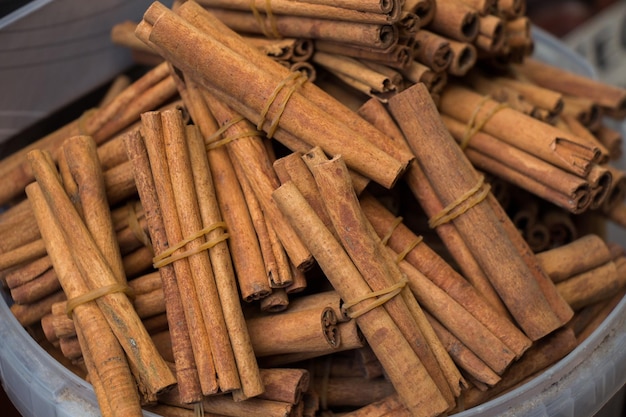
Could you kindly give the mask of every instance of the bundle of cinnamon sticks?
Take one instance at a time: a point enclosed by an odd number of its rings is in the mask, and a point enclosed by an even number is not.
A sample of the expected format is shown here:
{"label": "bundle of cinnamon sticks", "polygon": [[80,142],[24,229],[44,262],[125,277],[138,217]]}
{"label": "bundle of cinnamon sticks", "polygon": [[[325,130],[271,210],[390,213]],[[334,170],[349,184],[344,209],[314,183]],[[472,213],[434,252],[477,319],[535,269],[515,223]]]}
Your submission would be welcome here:
{"label": "bundle of cinnamon sticks", "polygon": [[23,326],[42,330],[49,345],[94,386],[103,416],[140,415],[142,407],[165,416],[196,415],[316,416],[331,412],[352,416],[445,416],[490,400],[564,357],[589,335],[624,295],[626,280],[624,248],[603,238],[606,223],[626,226],[626,174],[611,165],[621,153],[621,137],[598,116],[623,119],[626,91],[545,65],[529,57],[533,44],[523,2],[459,1],[226,2],[205,0],[175,2],[171,9],[155,1],[139,23],[121,22],[111,34],[115,42],[131,48],[146,72],[78,119],[1,161],[0,170],[11,180],[0,187],[0,202],[7,207],[0,215],[0,278],[15,303],[10,308]]}

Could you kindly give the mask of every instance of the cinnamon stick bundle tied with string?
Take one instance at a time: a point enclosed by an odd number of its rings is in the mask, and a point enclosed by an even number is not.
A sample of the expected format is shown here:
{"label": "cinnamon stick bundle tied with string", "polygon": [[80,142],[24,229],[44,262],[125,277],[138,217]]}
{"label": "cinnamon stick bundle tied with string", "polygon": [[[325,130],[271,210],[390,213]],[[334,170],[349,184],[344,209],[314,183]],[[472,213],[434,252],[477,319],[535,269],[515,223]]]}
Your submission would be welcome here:
{"label": "cinnamon stick bundle tied with string", "polygon": [[229,241],[230,250],[242,297],[247,301],[266,298],[272,291],[271,285],[272,277],[267,275],[270,263],[263,255],[263,243],[261,230],[255,226],[251,207],[247,204],[242,182],[238,180],[236,170],[232,160],[225,147],[215,145],[224,142],[219,138],[221,131],[218,123],[212,114],[209,102],[215,101],[213,97],[206,94],[201,88],[188,79],[184,84],[179,81],[179,90],[187,103],[190,111],[193,115],[197,128],[202,135],[205,143],[209,169],[213,180],[217,201],[224,220],[231,231]]}
{"label": "cinnamon stick bundle tied with string", "polygon": [[[359,117],[354,117],[354,113],[348,106],[343,104],[328,93],[311,83],[303,83],[299,90],[302,94],[330,115],[340,120],[352,129],[366,137],[376,145],[395,157],[404,164],[413,158],[412,154],[394,145],[383,133],[376,129]],[[223,30],[221,23],[210,14],[205,11],[194,2],[185,2],[175,10],[180,15],[205,33],[209,34],[235,51],[244,56],[252,57],[256,65],[265,70],[274,74],[279,78],[290,77],[290,72],[270,60],[262,58],[258,51],[243,42],[237,34],[231,31]],[[290,146],[296,139],[292,134],[288,135],[279,128],[274,136],[281,141],[288,141],[284,143],[289,149],[296,150]],[[304,150],[299,148],[297,150],[306,152],[314,145],[308,144]]]}
{"label": "cinnamon stick bundle tied with string", "polygon": [[[444,206],[455,207],[460,203],[467,201],[464,211],[450,217],[452,222],[462,236],[514,318],[529,337],[535,340],[562,326],[564,322],[559,318],[523,259],[508,234],[503,228],[488,200],[481,199],[481,183],[473,167],[461,153],[458,147],[438,118],[436,110],[426,90],[421,85],[415,85],[396,96],[390,103],[390,108],[399,125],[402,129],[419,162]],[[418,125],[415,114],[426,114],[427,108],[431,116],[424,118],[429,121]],[[448,167],[452,165],[465,171],[460,177],[455,172],[453,176]],[[485,242],[497,242],[499,245],[489,245],[489,250],[484,252]],[[429,140],[438,136],[437,146],[429,145]],[[528,300],[538,303],[532,308],[528,308]],[[478,226],[480,230],[479,234],[469,231]]]}
{"label": "cinnamon stick bundle tied with string", "polygon": [[[43,152],[34,150],[27,154],[36,178],[53,213],[58,219],[68,244],[73,252],[80,251],[74,258],[79,269],[85,278],[90,289],[95,290],[102,287],[106,289],[121,285],[98,246],[59,182],[55,169]],[[125,294],[116,290],[97,299],[107,321],[124,349],[132,366],[138,370],[141,377],[141,383],[145,386],[148,393],[157,393],[172,385],[175,381],[173,376],[158,353]]]}
{"label": "cinnamon stick bundle tied with string", "polygon": [[[475,131],[481,130],[545,160],[570,172],[583,177],[589,173],[592,165],[597,162],[600,155],[600,150],[584,141],[557,128],[511,109],[460,85],[448,85],[441,95],[440,108],[442,113],[448,115],[473,127]],[[525,129],[512,129],[512,126],[521,126]]]}
{"label": "cinnamon stick bundle tied with string", "polygon": [[468,141],[467,134],[467,126],[453,118],[443,114],[441,117],[447,128],[461,147],[465,146],[464,152],[475,167],[504,179],[511,183],[561,207],[565,208],[574,213],[581,213],[590,208],[592,202],[590,182],[585,179],[566,171],[535,156],[484,132],[476,132]]}
{"label": "cinnamon stick bundle tied with string", "polygon": [[[254,65],[249,59],[240,55],[214,38],[196,28],[166,8],[155,3],[146,13],[145,18],[138,27],[137,33],[143,41],[158,45],[159,52],[165,55],[171,62],[212,92],[230,106],[272,136],[278,128],[284,129],[306,141],[319,144],[324,150],[332,154],[342,153],[350,165],[358,171],[386,186],[392,186],[403,171],[404,165],[340,122],[331,118],[323,111],[297,92],[298,76],[292,75],[284,79],[280,79]],[[211,49],[212,60],[200,64],[197,47],[203,45]],[[242,78],[259,89],[253,94],[244,93],[238,84]],[[194,46],[185,51],[180,42],[172,42],[178,35],[187,38],[185,45]],[[240,74],[235,82],[229,77],[219,81],[220,74]],[[269,110],[280,103],[279,113],[275,115]]]}
{"label": "cinnamon stick bundle tied with string", "polygon": [[[81,346],[87,357],[86,364],[93,381],[98,401],[103,411],[109,411],[111,416],[124,415],[142,415],[139,395],[136,388],[136,382],[132,374],[121,346],[107,324],[100,310],[93,301],[81,305],[74,309],[72,315],[81,332]],[[29,201],[38,208],[36,212],[51,255],[55,260],[55,264],[61,280],[68,295],[73,298],[90,292],[73,262],[66,242],[38,184],[35,183],[27,187]]]}
{"label": "cinnamon stick bundle tied with string", "polygon": [[[382,308],[378,307],[371,310],[356,319],[362,332],[372,348],[377,354],[396,390],[409,410],[418,415],[436,415],[446,410],[449,406],[436,386],[425,373],[425,369],[391,319]],[[343,298],[351,300],[366,294],[371,291],[332,234],[319,219],[295,187],[289,181],[277,189],[273,195],[279,206],[300,234],[308,236],[307,242],[313,254],[324,270],[326,275]],[[415,396],[416,386],[421,386],[421,395]],[[386,329],[383,336],[375,329]]]}
{"label": "cinnamon stick bundle tied with string", "polygon": [[[303,156],[314,175],[335,231],[355,264],[374,291],[384,291],[388,288],[401,285],[407,280],[403,272],[384,249],[379,246],[376,235],[363,213],[349,181],[345,166],[340,159],[328,160],[322,155],[314,150]],[[457,395],[463,380],[426,321],[420,306],[408,288],[401,288],[398,296],[388,300],[384,306],[387,310],[424,364],[432,378],[438,385],[443,395],[448,397]],[[344,306],[350,308],[350,301]]]}

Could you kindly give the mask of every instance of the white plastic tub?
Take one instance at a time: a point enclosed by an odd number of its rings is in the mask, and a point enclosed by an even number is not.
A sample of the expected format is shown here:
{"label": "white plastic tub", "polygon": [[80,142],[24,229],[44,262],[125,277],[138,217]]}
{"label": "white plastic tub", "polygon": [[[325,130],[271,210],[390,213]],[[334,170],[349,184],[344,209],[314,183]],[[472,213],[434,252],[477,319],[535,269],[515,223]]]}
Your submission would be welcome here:
{"label": "white plastic tub", "polygon": [[[626,299],[623,299],[598,329],[583,343],[563,359],[539,376],[526,384],[494,400],[456,415],[460,417],[522,416],[533,417],[591,417],[626,384]],[[36,343],[17,321],[8,307],[9,299],[3,297],[0,301],[0,378],[9,398],[24,417],[95,417],[100,415],[95,396],[91,386],[61,365]],[[537,41],[536,55],[540,58],[586,75],[593,75],[593,69],[578,56],[565,48],[553,38],[538,30],[534,34]],[[145,417],[157,415],[144,412]]]}

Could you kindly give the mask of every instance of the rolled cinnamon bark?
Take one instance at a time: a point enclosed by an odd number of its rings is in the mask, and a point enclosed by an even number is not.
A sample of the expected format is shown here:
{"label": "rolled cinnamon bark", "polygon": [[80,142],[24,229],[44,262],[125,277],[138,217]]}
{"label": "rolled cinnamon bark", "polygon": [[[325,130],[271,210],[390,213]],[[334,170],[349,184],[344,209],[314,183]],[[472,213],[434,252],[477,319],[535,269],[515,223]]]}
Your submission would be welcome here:
{"label": "rolled cinnamon bark", "polygon": [[214,97],[205,95],[206,102],[217,122],[223,126],[227,125],[230,127],[224,131],[224,138],[238,138],[225,144],[226,148],[233,159],[237,160],[251,187],[285,249],[296,266],[304,270],[310,266],[311,257],[303,244],[287,223],[271,198],[271,193],[280,183],[272,168],[270,158],[263,145],[261,137],[257,135],[249,135],[256,131],[251,123],[246,120],[242,120],[237,123],[230,123],[238,117],[238,115]]}
{"label": "rolled cinnamon bark", "polygon": [[475,65],[478,58],[476,48],[470,43],[451,40],[449,42],[452,55],[451,63],[447,70],[451,74],[457,76],[465,76]]}
{"label": "rolled cinnamon bark", "polygon": [[493,386],[501,380],[500,376],[496,373],[470,349],[466,346],[456,337],[450,332],[439,322],[429,314],[427,316],[433,328],[457,365],[475,380],[490,386]]}
{"label": "rolled cinnamon bark", "polygon": [[77,196],[85,223],[117,280],[121,285],[127,282],[117,237],[115,232],[105,188],[103,172],[96,150],[96,144],[90,136],[76,136],[65,141],[62,147],[69,170],[78,188]]}
{"label": "rolled cinnamon bark", "polygon": [[[416,415],[436,415],[445,411],[449,406],[421,363],[414,354],[412,349],[401,334],[391,319],[382,308],[375,308],[356,319],[362,332],[379,359],[403,402]],[[346,299],[352,299],[370,293],[369,288],[336,240],[311,209],[292,183],[287,182],[277,189],[273,195],[282,211],[286,214],[299,234],[309,236],[307,240],[312,253],[337,291]],[[375,331],[381,328],[387,329],[384,336]],[[417,386],[420,386],[420,395],[415,395]]]}
{"label": "rolled cinnamon bark", "polygon": [[[20,304],[30,304],[56,292],[61,289],[55,269],[47,269],[42,273],[34,277],[26,283],[14,287],[10,289],[11,296],[14,302]],[[6,277],[10,280],[15,276],[11,274]]]}
{"label": "rolled cinnamon bark", "polygon": [[415,33],[414,38],[419,46],[416,50],[414,58],[415,60],[437,72],[443,72],[447,70],[451,64],[453,56],[448,38],[426,29],[422,29]]}
{"label": "rolled cinnamon bark", "polygon": [[478,34],[474,41],[476,47],[491,54],[498,53],[505,45],[505,28],[503,20],[498,16],[491,14],[478,16]]}
{"label": "rolled cinnamon bark", "polygon": [[[266,274],[260,244],[257,238],[252,219],[234,167],[226,149],[218,146],[207,151],[207,155],[221,214],[229,229],[230,250],[239,283],[241,294],[244,300],[249,301],[266,297],[271,293],[270,283]],[[211,114],[208,104],[205,100],[200,89],[195,83],[188,81],[185,88],[180,90],[183,96],[187,96],[188,105],[196,123],[205,139],[210,138],[218,131],[218,124]]]}
{"label": "rolled cinnamon bark", "polygon": [[404,223],[397,223],[397,218],[369,194],[360,199],[361,205],[366,215],[381,238],[388,237],[387,243],[394,251],[405,254],[405,260],[420,271],[476,317],[481,323],[487,327],[515,352],[518,357],[522,355],[525,350],[529,348],[531,343],[513,323],[509,321],[507,317],[500,314],[489,305],[486,300],[438,255],[423,242],[415,244],[420,239]]}
{"label": "rolled cinnamon bark", "polygon": [[247,11],[230,10],[223,8],[206,8],[209,12],[231,29],[239,33],[249,33],[263,35],[271,37],[287,37],[304,38],[316,40],[325,40],[381,49],[386,49],[398,42],[398,31],[397,26],[388,22],[367,23],[333,19],[283,15],[273,15],[270,25],[258,20],[254,13]]}
{"label": "rolled cinnamon bark", "polygon": [[535,83],[544,87],[566,94],[573,96],[584,97],[591,100],[610,111],[618,117],[626,112],[626,90],[620,87],[614,86],[558,68],[554,66],[543,63],[533,58],[529,58],[522,64],[514,66],[514,69]]}
{"label": "rolled cinnamon bark", "polygon": [[357,89],[368,95],[385,99],[402,88],[398,85],[399,79],[394,80],[386,75],[370,68],[353,58],[317,51],[312,58],[313,62],[324,68],[344,81],[348,80],[353,80],[352,86],[362,86]]}
{"label": "rolled cinnamon bark", "polygon": [[[53,213],[57,216],[71,251],[80,251],[75,257],[77,265],[91,290],[116,284],[116,278],[90,234],[59,183],[55,171],[41,151],[29,151],[28,157],[35,176]],[[175,383],[174,377],[156,350],[146,331],[126,295],[118,291],[101,297],[97,301],[109,324],[129,358],[129,362],[137,370],[148,393],[158,393]]]}
{"label": "rolled cinnamon bark", "polygon": [[316,40],[315,45],[316,51],[320,51],[335,54],[376,62],[382,63],[391,67],[401,69],[409,65],[414,54],[412,49],[409,45],[396,44],[386,49],[382,50],[356,46],[338,42],[320,40]]}
{"label": "rolled cinnamon bark", "polygon": [[[590,185],[586,179],[576,176],[502,141],[484,132],[477,132],[467,142],[466,155],[478,168],[497,176],[502,177],[521,188],[535,193],[548,201],[552,202],[574,213],[581,213],[591,206]],[[467,129],[465,125],[457,120],[444,114],[440,116],[455,140],[463,146]],[[543,184],[546,188],[539,187],[537,183]]]}
{"label": "rolled cinnamon bark", "polygon": [[596,137],[580,120],[570,114],[565,113],[560,116],[556,126],[561,127],[584,140],[586,140],[591,144],[598,147],[600,149],[601,155],[598,160],[598,164],[606,164],[610,158],[609,151]]}
{"label": "rolled cinnamon bark", "polygon": [[38,239],[9,251],[0,254],[0,271],[22,263],[32,261],[45,255],[45,246],[42,240]]}
{"label": "rolled cinnamon bark", "polygon": [[354,320],[347,320],[349,321],[338,322],[336,326],[336,339],[341,342],[338,347],[329,345],[325,349],[311,350],[304,350],[300,352],[286,353],[268,356],[260,357],[259,362],[263,368],[271,367],[300,366],[307,361],[317,359],[322,360],[330,355],[334,356],[342,352],[349,352],[358,349],[364,348],[366,344]]}
{"label": "rolled cinnamon bark", "polygon": [[[286,96],[280,92],[289,88],[276,88],[280,83],[289,82],[285,79],[279,79],[257,67],[246,58],[241,56],[214,38],[200,31],[165,8],[160,8],[152,6],[146,14],[147,20],[139,27],[138,34],[144,39],[150,38],[149,42],[159,43],[160,52],[166,54],[171,61],[211,91],[221,91],[220,99],[225,99],[232,108],[271,133],[278,127],[314,142],[324,141],[323,148],[330,153],[342,153],[348,162],[362,165],[365,160],[371,168],[361,166],[356,170],[372,176],[377,181],[389,186],[395,182],[402,171],[401,163],[360,136],[355,136],[353,131],[340,122],[331,119],[318,107],[295,91]],[[214,83],[220,74],[231,73],[233,70],[237,73],[250,81],[251,85],[257,85],[261,88],[256,94],[243,96],[238,84],[219,82],[219,87]],[[197,63],[198,54],[197,45],[211,45],[212,61],[217,65],[214,69],[202,64],[202,71],[198,72]],[[272,104],[274,98],[267,102],[276,93],[278,102],[283,101],[280,114],[274,115],[272,123],[266,123],[264,107]],[[193,51],[181,49],[179,44],[170,44],[174,32],[186,37],[191,36],[185,44],[189,45],[194,44]],[[351,158],[349,147],[356,151],[355,146],[358,150],[359,158]],[[342,131],[350,137],[349,141],[341,139]],[[302,119],[303,114],[307,114],[311,119],[307,121]],[[332,126],[332,132],[321,133]],[[191,42],[191,38],[197,38],[198,42]],[[156,23],[153,27],[148,21]],[[261,59],[272,61],[268,57]]]}
{"label": "rolled cinnamon bark", "polygon": [[[221,391],[227,392],[241,388],[234,356],[218,291],[214,272],[208,252],[200,248],[208,241],[203,235],[188,242],[183,249],[192,253],[187,257],[192,273],[192,277],[197,293],[205,302],[201,303],[215,365]],[[216,223],[203,225],[198,202],[191,165],[185,129],[180,111],[170,110],[160,113],[163,127],[163,144],[155,146],[164,146],[173,190],[177,213],[183,237],[195,236],[198,232],[215,225]],[[170,244],[178,244],[178,241],[170,241]]]}
{"label": "rolled cinnamon bark", "polygon": [[[141,277],[129,281],[128,284],[135,296],[133,303],[139,317],[143,320],[165,312],[164,297],[160,277],[158,272],[152,272]],[[67,302],[57,302],[52,308],[50,322],[52,333],[48,339],[51,343],[60,338],[76,336],[75,327],[71,319],[66,315],[67,306]]]}
{"label": "rolled cinnamon bark", "polygon": [[[163,227],[158,229],[160,234],[159,238],[167,239],[160,243],[165,251],[170,247],[170,242],[181,242],[183,238],[176,211],[172,186],[169,176],[165,152],[162,146],[162,127],[159,112],[149,112],[142,115],[142,123],[145,127],[143,145],[146,149],[138,154],[143,158],[144,169],[149,169],[143,176],[148,181],[147,173],[151,173],[153,184],[153,190],[150,202],[156,197],[157,206],[149,205],[150,210],[159,210]],[[217,391],[218,387],[215,375],[215,370],[207,332],[187,258],[183,258],[165,266],[166,269],[173,268],[173,277],[165,276],[164,278],[175,279],[187,324],[189,335],[202,392],[206,395]],[[147,182],[146,188],[151,183]],[[135,146],[141,146],[140,142]]]}
{"label": "rolled cinnamon bark", "polygon": [[590,209],[597,209],[603,206],[608,195],[611,191],[613,182],[612,171],[606,166],[594,164],[591,169],[587,179],[590,185],[591,198]]}
{"label": "rolled cinnamon bark", "polygon": [[[452,224],[441,224],[436,231],[445,243],[448,250],[459,264],[465,276],[488,301],[495,308],[504,316],[509,316],[508,312],[480,267]],[[425,211],[430,216],[434,216],[444,208],[435,193],[430,182],[419,165],[413,161],[404,177],[407,184]],[[379,106],[370,105],[369,107],[378,107],[379,112],[362,112],[368,119],[382,129],[390,129],[385,132],[392,136],[395,140],[408,146],[403,134],[393,120],[388,112]],[[404,251],[406,246],[398,250]],[[409,243],[416,241],[412,239]]]}
{"label": "rolled cinnamon bark", "polygon": [[[361,118],[355,116],[352,110],[312,83],[304,83],[301,87],[302,94],[334,118],[339,119],[352,129],[361,134],[406,165],[414,156],[401,147],[391,145],[389,138],[377,129],[373,128]],[[185,2],[175,11],[204,32],[209,34],[240,54],[254,58],[254,62],[263,69],[274,74],[281,79],[287,77],[291,74],[283,67],[267,59],[261,59],[259,52],[245,43],[240,41],[238,35],[231,31],[221,29],[221,25],[215,17],[205,11],[194,2]],[[279,128],[276,133],[276,138],[282,132]]]}
{"label": "rolled cinnamon bark", "polygon": [[611,173],[612,179],[611,185],[601,207],[603,212],[608,212],[615,206],[626,200],[626,172],[609,164],[604,167]]}
{"label": "rolled cinnamon bark", "polygon": [[420,19],[421,26],[425,26],[432,22],[436,11],[436,2],[432,0],[405,0],[402,5],[402,10],[407,12],[416,14]]}
{"label": "rolled cinnamon bark", "polygon": [[[240,392],[232,394],[238,399],[243,399],[259,395],[263,392],[263,387],[241,307],[239,294],[230,254],[227,243],[222,237],[223,231],[215,230],[207,235],[208,241],[215,240],[220,241],[208,250],[209,255],[221,306],[241,386]],[[199,211],[203,227],[209,227],[222,221],[220,210],[210,172],[208,160],[205,150],[205,143],[197,128],[187,128],[187,146],[189,151],[193,181],[198,199]]]}
{"label": "rolled cinnamon bark", "polygon": [[[476,203],[452,221],[487,275],[515,319],[530,338],[535,340],[551,332],[563,324],[558,317],[512,241],[498,219],[489,202],[484,200]],[[460,152],[438,117],[438,112],[424,87],[417,84],[397,95],[390,103],[390,108],[420,163],[445,206],[453,203],[470,190],[476,186],[477,175],[473,168]],[[452,164],[465,172],[459,176],[457,171],[453,176],[447,168]],[[419,126],[414,114],[421,114],[423,119],[429,120],[428,125],[423,121]],[[479,224],[481,238],[475,233],[469,231]],[[428,142],[438,136],[437,144],[434,148]],[[528,300],[533,300],[534,308],[528,309]],[[498,244],[486,244],[486,242],[498,242]],[[429,153],[427,149],[437,149]]]}
{"label": "rolled cinnamon bark", "polygon": [[[329,160],[318,152],[311,151],[304,156],[305,161],[313,173],[336,233],[353,262],[373,291],[383,291],[404,280],[403,273],[379,244],[376,234],[361,211],[356,195],[352,189],[345,165],[339,157]],[[398,296],[390,299],[383,305],[409,342],[444,396],[452,402],[460,384],[460,373],[455,378],[452,373],[443,370],[453,370],[454,366],[448,367],[451,361],[447,353],[436,349],[441,348],[438,340],[428,338],[432,331],[429,324],[420,322],[421,310],[412,293],[406,288],[402,288]]]}
{"label": "rolled cinnamon bark", "polygon": [[279,19],[281,15],[312,17],[326,19],[343,20],[353,22],[376,23],[394,23],[398,20],[399,8],[399,2],[395,1],[385,2],[355,2],[351,5],[340,2],[323,2],[319,1],[309,2],[295,2],[287,0],[274,0],[269,4],[260,1],[252,3],[242,0],[229,1],[219,0],[199,0],[199,4],[209,9],[220,8],[247,11],[266,15],[268,20]]}
{"label": "rolled cinnamon bark", "polygon": [[409,81],[413,83],[421,82],[425,84],[428,89],[433,93],[436,93],[444,87],[447,81],[447,73],[437,73],[427,66],[419,63],[417,61],[413,60],[407,68],[401,71],[404,77]]}
{"label": "rolled cinnamon bark", "polygon": [[[589,145],[572,135],[568,135],[559,129],[506,107],[499,106],[495,101],[484,98],[468,89],[458,85],[448,85],[441,95],[440,107],[441,112],[471,125],[476,121],[484,121],[479,125],[481,130],[511,144],[538,156],[551,163],[577,175],[586,176],[591,168],[592,164],[596,162],[600,155],[599,149]],[[524,124],[524,129],[512,129],[511,126],[520,126]],[[524,139],[524,132],[528,132],[529,136]],[[509,133],[515,131],[515,136]]]}
{"label": "rolled cinnamon bark", "polygon": [[409,285],[416,298],[424,308],[479,357],[497,374],[501,374],[511,363],[515,358],[515,354],[496,336],[459,304],[429,280],[415,268],[406,261],[401,261],[399,265],[409,280]]}
{"label": "rolled cinnamon bark", "polygon": [[624,288],[626,284],[626,280],[618,270],[616,265],[618,260],[614,261],[610,261],[591,270],[584,272],[560,282],[556,286],[558,291],[575,311],[599,301],[607,299],[614,294]]}
{"label": "rolled cinnamon bark", "polygon": [[264,388],[264,393],[260,394],[258,398],[291,403],[295,405],[302,400],[303,393],[309,389],[310,379],[310,375],[308,371],[304,369],[292,368],[266,368],[260,370],[260,374]]}
{"label": "rolled cinnamon bark", "polygon": [[46,315],[50,313],[52,305],[57,302],[64,301],[66,297],[63,291],[58,291],[41,299],[33,303],[27,304],[15,304],[11,305],[10,309],[13,314],[21,325],[25,327],[32,325],[38,322]]}
{"label": "rolled cinnamon bark", "polygon": [[563,108],[563,96],[562,94],[550,89],[541,87],[533,83],[520,80],[510,77],[496,77],[491,79],[499,84],[505,85],[512,88],[517,91],[523,96],[525,100],[529,101],[539,108],[547,110],[551,119],[559,114],[560,114]]}
{"label": "rolled cinnamon bark", "polygon": [[453,1],[438,2],[433,20],[428,27],[432,31],[462,42],[473,42],[478,35],[479,27],[478,13],[475,9],[459,0],[451,0]]}
{"label": "rolled cinnamon bark", "polygon": [[287,310],[281,313],[267,315],[251,318],[246,321],[253,349],[257,357],[321,350],[328,351],[328,346],[335,348],[341,344],[336,328],[337,320],[333,310],[328,307],[293,311]]}
{"label": "rolled cinnamon bark", "polygon": [[[78,306],[73,311],[72,316],[79,328],[84,349],[88,352],[87,370],[94,375],[98,384],[98,402],[102,404],[104,410],[110,410],[113,416],[132,415],[138,416],[142,415],[139,395],[136,386],[136,382],[121,346],[95,301],[92,301]],[[29,200],[35,208],[35,214],[46,242],[47,250],[52,258],[65,291],[71,299],[90,291],[72,257],[67,241],[55,215],[46,200],[43,192],[37,183],[32,183],[26,190]]]}

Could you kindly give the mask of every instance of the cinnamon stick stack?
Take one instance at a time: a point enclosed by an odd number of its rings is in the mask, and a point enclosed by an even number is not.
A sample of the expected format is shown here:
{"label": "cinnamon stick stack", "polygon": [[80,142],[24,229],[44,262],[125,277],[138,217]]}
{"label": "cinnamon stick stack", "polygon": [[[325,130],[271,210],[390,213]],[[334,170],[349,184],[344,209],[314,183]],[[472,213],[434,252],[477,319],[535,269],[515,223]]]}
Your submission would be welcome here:
{"label": "cinnamon stick stack", "polygon": [[[136,60],[154,69],[93,111],[0,164],[13,181],[0,189],[0,200],[13,205],[0,215],[0,278],[14,299],[12,310],[24,326],[42,326],[50,343],[90,378],[105,415],[136,415],[141,406],[164,415],[189,415],[202,409],[213,415],[315,415],[342,412],[352,415],[447,415],[487,400],[560,359],[585,338],[623,295],[624,250],[599,238],[598,225],[608,219],[626,226],[625,174],[609,165],[620,155],[620,136],[602,124],[600,116],[622,117],[623,91],[559,73],[560,84],[540,76],[553,71],[526,57],[533,48],[523,2],[458,1],[226,2],[175,2],[172,10],[154,2],[141,22],[116,26],[114,41],[136,50]],[[122,310],[148,348],[132,353],[109,316]],[[75,297],[105,284],[110,291],[75,306]],[[296,44],[305,45],[296,61],[310,65],[311,70],[294,69]],[[158,363],[162,378],[152,379],[145,362]],[[95,275],[106,278],[93,285],[87,278]],[[499,184],[515,195],[494,192]]]}

